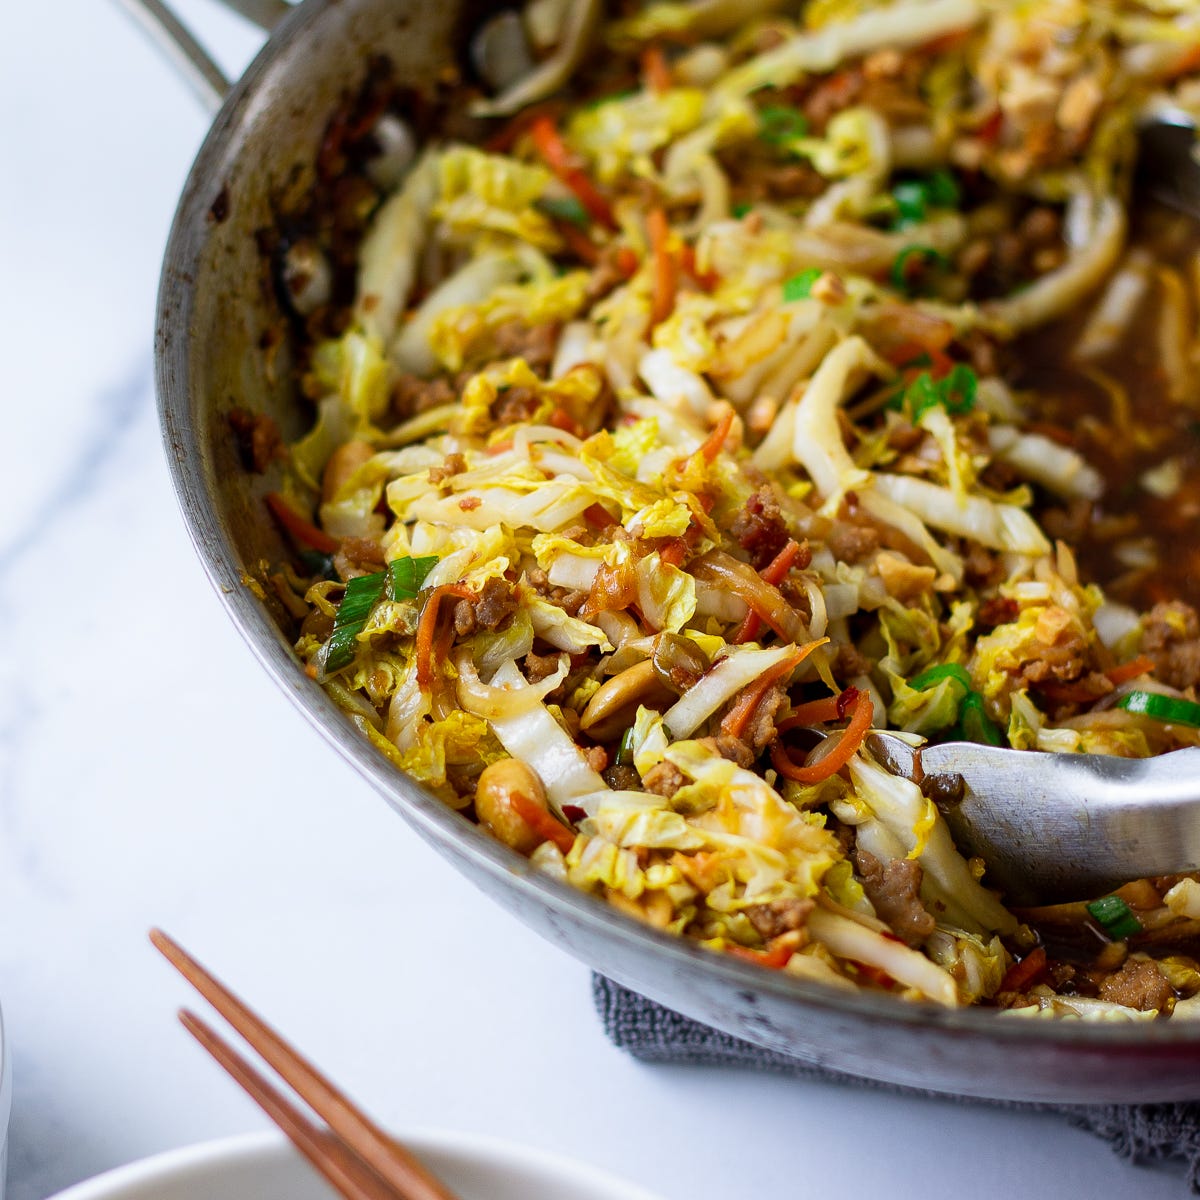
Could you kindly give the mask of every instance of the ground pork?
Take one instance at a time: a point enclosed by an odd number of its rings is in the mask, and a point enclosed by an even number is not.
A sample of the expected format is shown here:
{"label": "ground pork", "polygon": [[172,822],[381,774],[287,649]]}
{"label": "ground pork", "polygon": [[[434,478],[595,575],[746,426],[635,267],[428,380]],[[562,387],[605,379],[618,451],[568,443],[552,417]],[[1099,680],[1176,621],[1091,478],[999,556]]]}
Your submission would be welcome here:
{"label": "ground pork", "polygon": [[496,423],[502,426],[530,421],[542,404],[541,397],[535,388],[517,385],[502,390],[491,406],[491,414]]}
{"label": "ground pork", "polygon": [[521,358],[538,374],[544,376],[553,362],[557,347],[560,330],[558,323],[546,323],[528,326],[522,322],[514,321],[499,326],[494,333],[494,341],[497,358]]}
{"label": "ground pork", "polygon": [[745,915],[758,933],[765,939],[769,940],[782,934],[802,929],[816,903],[811,899],[793,898],[781,899],[745,908]]}
{"label": "ground pork", "polygon": [[430,484],[438,485],[455,475],[461,473],[467,469],[467,463],[464,455],[458,452],[453,452],[445,456],[443,463],[439,466],[430,468],[428,475]]}
{"label": "ground pork", "polygon": [[687,783],[687,778],[679,769],[672,764],[664,761],[651,768],[643,778],[643,785],[647,791],[669,799]]}
{"label": "ground pork", "polygon": [[485,581],[475,603],[475,618],[478,625],[485,629],[492,630],[497,628],[520,606],[514,586],[503,578],[492,576]]}
{"label": "ground pork", "polygon": [[531,650],[524,658],[525,674],[530,683],[537,683],[558,671],[559,663],[558,654],[541,655]]}
{"label": "ground pork", "polygon": [[1019,606],[1017,602],[1009,597],[993,596],[983,601],[980,605],[976,619],[977,625],[982,628],[992,628],[1015,621],[1019,613]]}
{"label": "ground pork", "polygon": [[828,547],[837,560],[854,564],[875,552],[880,547],[880,534],[874,527],[839,521],[832,529],[827,539]]}
{"label": "ground pork", "polygon": [[599,774],[607,768],[609,760],[607,752],[603,746],[596,745],[583,749],[582,753],[591,768]]}
{"label": "ground pork", "polygon": [[1078,681],[1088,668],[1088,646],[1085,636],[1076,630],[1065,630],[1053,644],[1042,645],[1038,659],[1022,663],[1019,676],[1022,681],[1035,687],[1041,684]]}
{"label": "ground pork", "polygon": [[757,755],[763,748],[776,740],[778,736],[775,720],[781,709],[786,708],[789,702],[786,691],[782,686],[777,685],[770,688],[755,707],[740,738],[749,744]]}
{"label": "ground pork", "polygon": [[1156,660],[1156,678],[1169,686],[1185,689],[1200,685],[1200,617],[1192,606],[1178,601],[1157,604],[1145,617],[1142,650]]}
{"label": "ground pork", "polygon": [[735,517],[730,528],[731,533],[738,543],[750,556],[752,564],[759,571],[775,557],[788,541],[789,533],[783,519],[778,499],[772,488],[767,486],[754,491]]}
{"label": "ground pork", "polygon": [[856,647],[849,643],[841,643],[836,646],[832,669],[836,679],[850,679],[869,674],[873,664]]}
{"label": "ground pork", "polygon": [[547,573],[539,568],[533,568],[527,574],[526,578],[538,595],[561,608],[570,616],[576,616],[588,598],[588,592],[556,587],[550,583]]}
{"label": "ground pork", "polygon": [[414,375],[400,372],[393,386],[392,395],[392,408],[396,416],[403,419],[455,401],[456,393],[449,381],[442,377],[426,380]]}
{"label": "ground pork", "polygon": [[593,302],[607,295],[628,278],[628,273],[623,261],[622,246],[613,243],[603,249],[589,279],[587,290],[588,299]]}
{"label": "ground pork", "polygon": [[855,850],[854,860],[865,891],[877,914],[908,946],[919,947],[933,932],[936,926],[935,918],[926,910],[918,895],[923,874],[920,864],[913,860],[897,859],[883,864],[871,853],[860,847]]}
{"label": "ground pork", "polygon": [[964,578],[969,585],[980,590],[996,586],[1003,581],[1007,573],[1000,555],[994,553],[977,543],[969,543],[964,556]]}
{"label": "ground pork", "polygon": [[348,537],[342,539],[333,559],[333,565],[341,579],[346,580],[360,575],[373,573],[383,568],[386,562],[381,548],[374,539],[359,537]]}
{"label": "ground pork", "polygon": [[1099,991],[1100,999],[1134,1008],[1141,1011],[1162,1010],[1172,999],[1174,992],[1167,980],[1151,960],[1131,957],[1119,970],[1102,981]]}

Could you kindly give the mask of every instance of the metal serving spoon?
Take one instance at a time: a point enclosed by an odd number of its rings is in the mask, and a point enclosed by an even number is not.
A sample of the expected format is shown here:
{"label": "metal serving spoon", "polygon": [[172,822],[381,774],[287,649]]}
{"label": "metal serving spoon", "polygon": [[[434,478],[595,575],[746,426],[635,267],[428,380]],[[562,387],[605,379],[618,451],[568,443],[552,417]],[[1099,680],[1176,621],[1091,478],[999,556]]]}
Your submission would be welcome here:
{"label": "metal serving spoon", "polygon": [[868,744],[878,759],[893,772],[917,781],[941,809],[961,850],[982,857],[988,866],[988,882],[1003,889],[1007,900],[1020,905],[1095,898],[1130,880],[1200,867],[1200,748],[1187,748],[1149,759],[1027,751],[956,742],[915,749],[893,734],[874,733]]}
{"label": "metal serving spoon", "polygon": [[[894,772],[916,780],[939,805],[961,850],[982,857],[988,866],[988,881],[1003,888],[1009,902],[1027,904],[1096,897],[1133,879],[1200,868],[1200,748],[1188,748],[1144,761],[1099,755],[1040,753],[957,742],[915,749],[896,736],[873,734],[870,742],[875,755]],[[1162,108],[1147,117],[1140,129],[1135,192],[1200,219],[1200,144],[1194,119],[1178,109]]]}

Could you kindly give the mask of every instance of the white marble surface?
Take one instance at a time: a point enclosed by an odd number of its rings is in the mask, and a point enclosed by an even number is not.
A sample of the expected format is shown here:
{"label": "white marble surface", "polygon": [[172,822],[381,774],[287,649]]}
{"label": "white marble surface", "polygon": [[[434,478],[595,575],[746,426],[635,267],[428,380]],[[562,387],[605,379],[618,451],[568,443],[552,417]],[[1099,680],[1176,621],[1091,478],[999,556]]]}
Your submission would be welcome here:
{"label": "white marble surface", "polygon": [[[156,1151],[261,1125],[261,1119],[176,1028],[172,1013],[186,993],[144,940],[152,923],[172,929],[388,1123],[486,1131],[603,1162],[676,1200],[740,1200],[755,1195],[1024,1196],[1181,1196],[1181,1169],[1135,1169],[1060,1121],[714,1071],[639,1067],[605,1043],[590,1006],[587,970],[538,940],[452,872],[308,730],[251,659],[209,589],[186,539],[164,468],[151,396],[150,337],[158,265],[175,198],[207,122],[191,98],[116,6],[103,0],[7,1],[0,50],[0,335],[5,428],[0,474],[0,987],[16,1067],[9,1172],[10,1200],[36,1200],[96,1172]],[[181,3],[236,69],[254,49],[254,34],[204,0]]]}

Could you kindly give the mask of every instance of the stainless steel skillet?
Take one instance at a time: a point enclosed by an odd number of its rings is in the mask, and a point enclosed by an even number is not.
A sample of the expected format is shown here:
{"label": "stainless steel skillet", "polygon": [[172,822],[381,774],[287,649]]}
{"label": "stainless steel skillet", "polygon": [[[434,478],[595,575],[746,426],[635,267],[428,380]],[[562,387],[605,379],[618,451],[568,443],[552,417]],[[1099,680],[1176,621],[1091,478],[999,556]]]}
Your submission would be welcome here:
{"label": "stainless steel skillet", "polygon": [[[288,439],[301,434],[308,418],[288,384],[288,350],[267,357],[259,343],[279,322],[274,289],[255,235],[275,222],[280,200],[310,189],[324,126],[343,95],[362,84],[369,54],[387,54],[402,79],[417,88],[431,84],[440,67],[457,54],[467,13],[459,0],[307,0],[279,20],[261,54],[226,97],[187,181],[166,252],[156,330],[157,382],[166,450],[190,535],[223,602],[256,656],[322,735],[436,848],[488,894],[558,945],[614,979],[695,1018],[772,1049],[855,1074],[913,1086],[984,1097],[1091,1102],[1182,1099],[1200,1095],[1200,1022],[1170,1021],[1115,1025],[1033,1021],[984,1010],[950,1011],[876,995],[843,993],[711,954],[637,923],[600,902],[532,872],[525,860],[483,834],[400,774],[362,738],[320,688],[305,677],[291,651],[285,615],[251,586],[265,562],[278,562],[286,553],[261,499],[279,481],[243,472],[225,416],[234,404],[274,416]],[[210,91],[220,90],[219,73],[200,72]],[[264,23],[282,5],[254,5]]]}

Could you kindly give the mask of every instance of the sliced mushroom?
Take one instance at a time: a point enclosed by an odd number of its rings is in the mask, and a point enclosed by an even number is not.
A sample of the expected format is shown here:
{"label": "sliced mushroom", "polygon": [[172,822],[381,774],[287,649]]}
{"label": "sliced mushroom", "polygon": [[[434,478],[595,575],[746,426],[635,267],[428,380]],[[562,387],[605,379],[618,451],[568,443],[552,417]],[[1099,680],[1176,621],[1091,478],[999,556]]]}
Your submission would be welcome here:
{"label": "sliced mushroom", "polygon": [[603,10],[603,0],[576,0],[569,12],[562,34],[562,39],[552,54],[517,82],[492,100],[478,102],[472,108],[472,114],[478,116],[508,116],[556,91],[565,84],[589,50]]}
{"label": "sliced mushroom", "polygon": [[410,126],[393,113],[386,113],[378,119],[373,130],[373,137],[379,152],[367,163],[366,170],[371,181],[384,191],[389,192],[396,188],[415,160],[418,150],[417,140]]}
{"label": "sliced mushroom", "polygon": [[698,644],[690,638],[668,632],[656,636],[651,662],[657,676],[664,687],[679,695],[695,686],[711,665],[707,656]]}
{"label": "sliced mushroom", "polygon": [[316,242],[310,239],[302,239],[293,243],[284,253],[280,267],[281,282],[289,306],[301,317],[306,317],[319,308],[329,303],[332,297],[333,273],[327,258]]}
{"label": "sliced mushroom", "polygon": [[523,21],[516,11],[506,10],[486,22],[473,37],[470,50],[472,61],[481,78],[495,91],[500,91],[513,85],[532,71],[536,65],[527,38]]}
{"label": "sliced mushroom", "polygon": [[526,31],[532,45],[537,52],[542,53],[548,52],[562,40],[564,27],[569,17],[573,0],[531,0],[524,8],[523,18]]}

